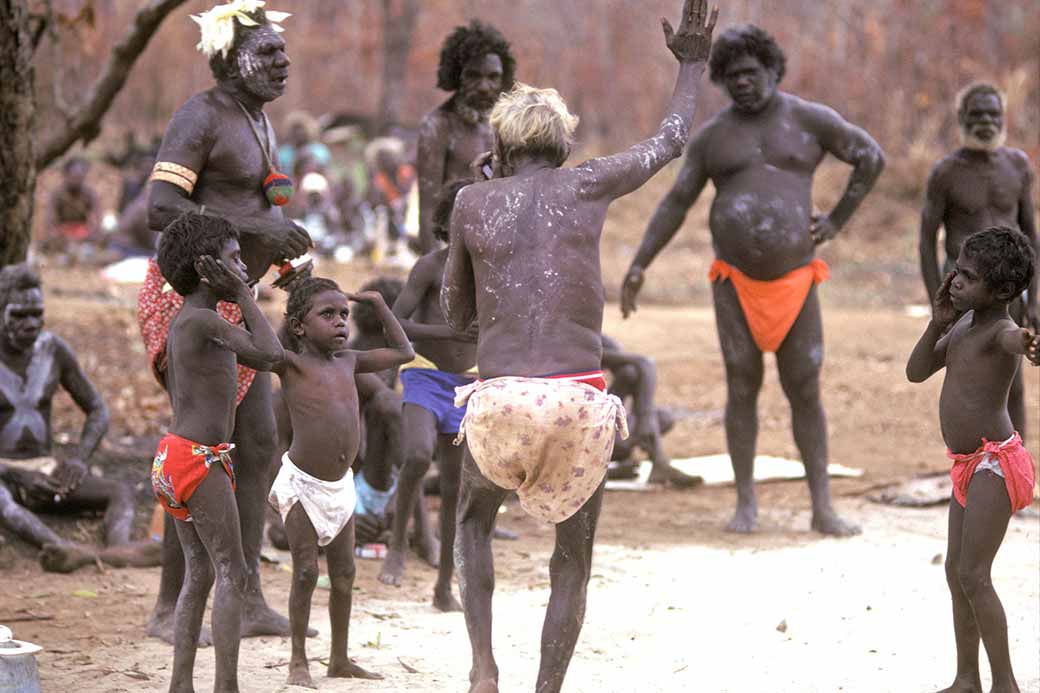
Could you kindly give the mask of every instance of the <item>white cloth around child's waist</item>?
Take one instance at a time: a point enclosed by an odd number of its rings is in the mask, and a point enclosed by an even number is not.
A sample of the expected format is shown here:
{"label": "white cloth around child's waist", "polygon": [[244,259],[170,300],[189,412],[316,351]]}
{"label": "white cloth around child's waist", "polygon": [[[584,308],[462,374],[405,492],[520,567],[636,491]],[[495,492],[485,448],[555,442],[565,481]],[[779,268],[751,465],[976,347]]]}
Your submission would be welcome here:
{"label": "white cloth around child's waist", "polygon": [[292,507],[297,503],[301,504],[317,534],[319,546],[325,546],[335,539],[351,519],[357,502],[353,471],[349,469],[341,479],[334,481],[323,480],[307,473],[295,465],[286,451],[281,458],[282,465],[272,486],[268,500],[285,521]]}

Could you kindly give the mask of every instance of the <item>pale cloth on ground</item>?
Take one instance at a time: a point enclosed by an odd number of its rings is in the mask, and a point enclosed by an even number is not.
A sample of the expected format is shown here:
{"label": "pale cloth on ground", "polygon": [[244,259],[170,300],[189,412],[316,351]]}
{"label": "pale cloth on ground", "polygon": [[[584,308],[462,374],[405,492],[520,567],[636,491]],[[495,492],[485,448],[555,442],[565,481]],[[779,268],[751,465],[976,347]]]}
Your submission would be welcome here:
{"label": "pale cloth on ground", "polygon": [[527,513],[540,520],[557,523],[572,517],[595,492],[605,477],[617,430],[627,439],[628,433],[625,410],[619,398],[579,381],[545,378],[501,377],[473,383],[456,389],[455,406],[469,405],[455,444],[466,440],[471,454],[485,477],[500,487],[517,491],[521,505]]}
{"label": "pale cloth on ground", "polygon": [[325,546],[335,539],[348,523],[353,515],[357,498],[352,469],[338,481],[328,481],[319,479],[299,469],[291,460],[287,452],[282,457],[282,465],[270,491],[268,501],[280,514],[284,521],[292,507],[297,503],[301,504],[317,533],[319,546]]}
{"label": "pale cloth on ground", "polygon": [[57,460],[51,456],[40,457],[25,459],[10,459],[0,457],[0,465],[2,465],[27,471],[40,473],[46,475],[52,474],[59,464]]}

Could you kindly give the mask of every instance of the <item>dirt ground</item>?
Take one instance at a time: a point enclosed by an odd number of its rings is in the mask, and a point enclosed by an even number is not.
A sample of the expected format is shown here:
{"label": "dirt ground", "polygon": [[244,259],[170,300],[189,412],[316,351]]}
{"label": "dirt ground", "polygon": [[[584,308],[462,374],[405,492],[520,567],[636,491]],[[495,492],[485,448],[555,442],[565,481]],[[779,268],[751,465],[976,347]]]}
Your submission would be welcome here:
{"label": "dirt ground", "polygon": [[[865,527],[863,536],[845,540],[825,539],[809,532],[808,494],[802,481],[760,485],[761,532],[738,538],[721,531],[735,502],[732,488],[608,493],[601,520],[585,625],[566,683],[568,691],[895,692],[935,690],[953,677],[953,639],[942,561],[945,550],[945,509],[908,510],[876,505],[864,499],[867,489],[947,467],[936,421],[940,378],[913,386],[903,376],[905,359],[924,324],[897,301],[886,308],[852,308],[848,287],[823,294],[827,340],[824,399],[829,416],[832,460],[865,470],[863,478],[833,482],[838,508]],[[100,572],[92,567],[68,576],[42,575],[28,550],[9,537],[0,551],[0,620],[13,626],[17,636],[45,647],[38,657],[45,691],[161,691],[167,687],[172,648],[144,636],[143,627],[154,601],[159,569]],[[108,396],[115,417],[105,454],[132,460],[113,472],[136,483],[147,509],[146,471],[153,441],[167,415],[163,395],[146,374],[132,313],[133,287],[111,288],[82,272],[46,271],[49,326],[77,346],[89,372]],[[361,664],[387,676],[381,683],[325,680],[319,662],[312,665],[322,691],[461,691],[466,689],[469,649],[462,616],[438,614],[428,605],[434,573],[413,558],[402,589],[377,583],[378,561],[359,561],[350,652]],[[608,306],[605,332],[620,337],[627,347],[653,354],[659,367],[659,400],[686,415],[667,440],[673,456],[692,456],[725,450],[720,417],[724,387],[711,308],[698,301],[691,307],[642,307],[633,322],[622,323],[615,305]],[[518,542],[497,541],[496,643],[503,691],[532,691],[537,670],[539,633],[547,599],[552,527],[537,524],[511,504],[500,523],[522,535]],[[1040,691],[1040,579],[1040,523],[1035,512],[1014,518],[993,575],[1008,614],[1012,653],[1022,691]],[[261,638],[243,642],[240,670],[243,691],[286,691],[287,639]],[[760,401],[760,453],[796,457],[786,404],[771,366]],[[312,656],[326,656],[329,643],[326,591],[315,595],[313,622],[321,635],[309,643]],[[281,566],[263,565],[267,599],[285,609],[290,575]],[[75,434],[81,420],[62,395],[56,410],[57,430]],[[63,521],[62,531],[85,540],[96,536],[96,521]],[[202,651],[195,673],[200,691],[210,688],[212,651]],[[1040,370],[1027,371],[1031,421],[1036,422]],[[1037,454],[1036,427],[1031,429],[1028,447]],[[343,282],[354,287],[363,277],[354,273]],[[48,620],[11,622],[34,614]]]}

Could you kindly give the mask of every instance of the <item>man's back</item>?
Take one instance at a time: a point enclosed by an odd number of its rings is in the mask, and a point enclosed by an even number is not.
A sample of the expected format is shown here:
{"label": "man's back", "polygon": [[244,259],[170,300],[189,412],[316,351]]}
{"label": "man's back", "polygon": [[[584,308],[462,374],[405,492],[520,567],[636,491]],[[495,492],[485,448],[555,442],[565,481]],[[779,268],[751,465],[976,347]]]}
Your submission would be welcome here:
{"label": "man's back", "polygon": [[513,176],[471,186],[460,191],[452,227],[460,233],[473,263],[474,281],[480,289],[476,297],[481,336],[478,354],[478,366],[483,379],[506,375],[533,376],[599,370],[601,353],[600,335],[604,301],[599,258],[599,241],[608,200],[580,200],[581,169],[540,169],[526,176]]}

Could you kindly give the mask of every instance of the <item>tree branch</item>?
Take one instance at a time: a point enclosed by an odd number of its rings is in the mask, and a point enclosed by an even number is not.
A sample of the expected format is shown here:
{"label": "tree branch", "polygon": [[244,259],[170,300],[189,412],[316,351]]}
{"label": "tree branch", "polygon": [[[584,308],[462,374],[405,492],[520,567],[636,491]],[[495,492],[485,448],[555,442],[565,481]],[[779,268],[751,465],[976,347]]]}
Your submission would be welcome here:
{"label": "tree branch", "polygon": [[115,98],[124,86],[132,68],[167,15],[187,1],[185,0],[153,0],[137,12],[130,30],[113,49],[101,74],[94,84],[83,105],[59,131],[48,138],[40,147],[36,162],[37,169],[42,170],[62,155],[80,139],[87,143],[100,132],[100,123]]}

